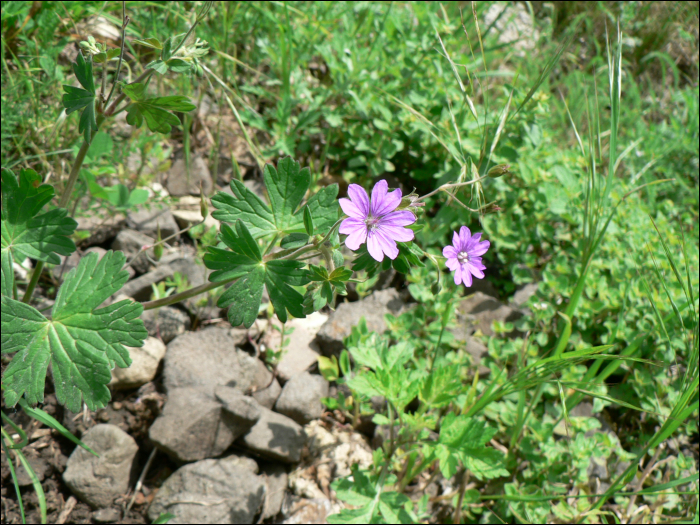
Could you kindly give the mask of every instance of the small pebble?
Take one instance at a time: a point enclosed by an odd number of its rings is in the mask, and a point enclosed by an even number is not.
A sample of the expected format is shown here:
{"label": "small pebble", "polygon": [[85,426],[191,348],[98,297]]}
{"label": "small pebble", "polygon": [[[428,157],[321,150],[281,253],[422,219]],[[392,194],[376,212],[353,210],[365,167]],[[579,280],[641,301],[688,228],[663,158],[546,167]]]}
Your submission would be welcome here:
{"label": "small pebble", "polygon": [[109,507],[107,508],[99,509],[93,513],[93,518],[95,522],[100,523],[113,523],[119,521],[121,516],[119,510],[113,507]]}

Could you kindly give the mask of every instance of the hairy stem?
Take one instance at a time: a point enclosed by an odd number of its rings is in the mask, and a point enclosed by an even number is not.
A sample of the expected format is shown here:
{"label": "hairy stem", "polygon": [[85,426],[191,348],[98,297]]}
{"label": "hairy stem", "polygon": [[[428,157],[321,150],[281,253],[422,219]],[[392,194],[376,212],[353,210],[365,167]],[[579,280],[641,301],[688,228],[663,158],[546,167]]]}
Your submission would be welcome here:
{"label": "hairy stem", "polygon": [[174,304],[198,295],[226,284],[237,279],[238,277],[217,282],[212,282],[192,288],[183,292],[160,299],[141,303],[144,307],[144,311]]}
{"label": "hairy stem", "polygon": [[[125,45],[126,33],[126,28],[130,21],[129,17],[126,14],[125,0],[122,3],[122,13],[123,17],[121,46],[118,64],[112,86],[109,94],[104,104],[107,105],[111,99],[113,95],[118,81],[123,59]],[[107,63],[106,61],[105,66],[106,68]]]}
{"label": "hairy stem", "polygon": [[474,184],[488,178],[488,176],[484,176],[470,181],[459,183],[450,183],[444,184],[439,187],[431,192],[417,199],[416,202],[419,202],[425,200],[441,191],[444,191],[450,188],[457,188]]}

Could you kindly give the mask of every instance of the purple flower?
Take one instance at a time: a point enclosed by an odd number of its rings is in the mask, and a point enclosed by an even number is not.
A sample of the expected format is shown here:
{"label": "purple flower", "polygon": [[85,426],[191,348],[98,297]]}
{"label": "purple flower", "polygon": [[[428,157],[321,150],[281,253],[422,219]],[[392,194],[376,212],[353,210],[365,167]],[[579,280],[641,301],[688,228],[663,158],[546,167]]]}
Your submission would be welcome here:
{"label": "purple flower", "polygon": [[482,233],[477,233],[472,236],[470,231],[466,226],[462,226],[459,233],[454,232],[452,246],[446,246],[443,250],[443,255],[447,258],[446,265],[450,270],[455,272],[454,278],[454,282],[458,285],[462,283],[469,288],[472,284],[472,276],[481,279],[485,277],[483,271],[487,268],[483,265],[481,256],[490,248],[490,241],[480,241]]}
{"label": "purple flower", "polygon": [[402,192],[398,189],[388,193],[388,183],[384,180],[380,180],[374,187],[372,191],[371,202],[364,188],[356,184],[350,184],[348,191],[350,199],[344,198],[339,199],[340,206],[348,217],[340,225],[339,232],[348,235],[345,241],[346,246],[351,250],[355,251],[366,241],[369,254],[376,260],[381,262],[385,254],[391,259],[395,259],[399,253],[396,241],[404,242],[411,241],[414,237],[413,231],[404,227],[415,222],[416,218],[411,211],[395,211],[401,202]]}

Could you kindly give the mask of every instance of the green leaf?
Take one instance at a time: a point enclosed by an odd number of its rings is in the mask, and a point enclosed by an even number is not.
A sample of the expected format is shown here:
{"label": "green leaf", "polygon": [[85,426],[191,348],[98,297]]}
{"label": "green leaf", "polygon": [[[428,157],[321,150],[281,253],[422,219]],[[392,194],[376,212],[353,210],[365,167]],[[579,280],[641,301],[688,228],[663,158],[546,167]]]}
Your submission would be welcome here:
{"label": "green leaf", "polygon": [[244,223],[240,221],[235,221],[235,231],[226,224],[222,224],[220,238],[229,250],[211,246],[203,259],[208,269],[216,270],[210,275],[210,282],[219,282],[227,280],[240,279],[220,297],[217,305],[223,308],[230,306],[228,314],[230,323],[235,326],[242,324],[249,328],[257,316],[262,297],[262,286],[265,285],[278,318],[283,322],[287,322],[287,311],[295,317],[304,317],[302,302],[304,297],[291,286],[307,285],[308,281],[301,270],[303,263],[291,260],[275,260],[263,262],[259,247]]}
{"label": "green leaf", "polygon": [[41,184],[41,177],[33,170],[21,170],[18,179],[10,170],[2,169],[2,216],[1,235],[2,265],[2,294],[12,298],[14,283],[14,272],[12,266],[14,260],[21,261],[28,257],[53,264],[60,264],[59,255],[68,255],[77,249],[69,237],[75,230],[77,222],[68,217],[66,209],[56,208],[40,215],[41,210],[54,196],[54,188],[47,184]]}
{"label": "green leaf", "polygon": [[168,69],[176,73],[185,73],[191,70],[196,65],[192,62],[189,62],[179,58],[172,58],[166,62]]}
{"label": "green leaf", "polygon": [[311,237],[314,233],[314,228],[313,219],[309,207],[305,205],[303,212],[303,220],[306,233]]}
{"label": "green leaf", "polygon": [[309,237],[306,233],[292,233],[283,238],[279,245],[283,249],[293,249],[302,247],[308,243]]}
{"label": "green leaf", "polygon": [[154,49],[161,50],[163,46],[161,42],[155,37],[145,39],[141,40],[138,39],[131,42],[135,44]]}
{"label": "green leaf", "polygon": [[146,69],[151,69],[155,70],[158,74],[164,75],[168,70],[168,65],[162,60],[158,59],[147,64]]}
{"label": "green leaf", "polygon": [[319,370],[324,378],[328,381],[336,381],[339,377],[338,363],[335,356],[331,356],[330,359],[326,357],[322,356],[318,356],[318,362]]}
{"label": "green leaf", "polygon": [[171,111],[188,112],[196,108],[186,96],[174,96],[146,98],[145,85],[140,82],[123,86],[123,91],[132,101],[127,110],[127,121],[131,126],[140,127],[145,119],[150,132],[170,133],[172,126],[180,125],[180,120]]}
{"label": "green leaf", "polygon": [[[255,239],[270,234],[304,233],[306,229],[303,218],[304,212],[299,207],[309,187],[310,173],[308,168],[300,169],[300,165],[289,156],[279,161],[277,168],[269,164],[264,167],[264,178],[270,202],[269,206],[242,183],[234,179],[231,183],[232,195],[219,191],[212,199],[212,204],[218,210],[211,214],[216,220],[232,223],[237,220],[243,221]],[[339,188],[335,184],[322,189],[308,200],[307,205],[316,231],[326,231],[336,222],[338,213],[337,194]]]}
{"label": "green leaf", "polygon": [[78,110],[83,109],[79,123],[79,131],[84,134],[85,142],[90,142],[92,132],[97,130],[97,126],[95,112],[95,103],[96,95],[94,83],[92,60],[90,59],[86,61],[81,53],[79,53],[76,61],[73,65],[74,72],[80,83],[84,87],[80,88],[66,85],[63,86],[65,92],[62,101],[68,115]]}
{"label": "green leaf", "polygon": [[29,404],[43,403],[45,376],[50,363],[57,400],[73,412],[80,412],[83,400],[91,411],[106,406],[111,396],[107,387],[113,366],[127,367],[132,363],[126,346],[141,347],[148,334],[139,316],[144,307],[130,300],[124,300],[99,309],[101,304],[120,289],[129,278],[129,273],[122,269],[126,259],[124,253],[108,251],[99,262],[97,253],[92,253],[83,258],[77,267],[69,272],[57,295],[50,321],[33,307],[7,297],[2,297],[2,354],[17,352],[7,368],[3,379],[6,406],[14,406],[23,394]]}

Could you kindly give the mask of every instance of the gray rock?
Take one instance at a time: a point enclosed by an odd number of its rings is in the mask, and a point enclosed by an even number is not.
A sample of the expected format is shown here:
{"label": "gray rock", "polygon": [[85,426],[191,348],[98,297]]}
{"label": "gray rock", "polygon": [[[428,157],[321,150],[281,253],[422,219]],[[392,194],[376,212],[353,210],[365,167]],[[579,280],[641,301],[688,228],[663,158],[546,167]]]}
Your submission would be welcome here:
{"label": "gray rock", "polygon": [[524,307],[530,298],[535,295],[538,289],[538,283],[528,283],[521,288],[515,292],[510,301],[511,304],[516,308],[520,308]]}
{"label": "gray rock", "polygon": [[262,506],[265,490],[264,480],[257,475],[258,469],[256,462],[248,458],[233,455],[219,460],[209,459],[186,465],[177,470],[167,479],[154,498],[148,512],[150,519],[155,520],[163,513],[169,512],[174,516],[168,523],[175,524],[202,523],[224,524],[231,523],[253,523]]}
{"label": "gray rock", "polygon": [[152,292],[152,285],[156,284],[171,277],[177,272],[186,277],[190,287],[198,286],[205,283],[207,278],[206,268],[202,265],[196,263],[194,257],[190,257],[182,254],[171,254],[164,257],[159,263],[157,268],[126,283],[118,293],[134,298],[139,301],[146,301],[150,299]]}
{"label": "gray rock", "polygon": [[82,246],[91,246],[103,243],[109,239],[115,237],[125,226],[126,218],[123,214],[119,213],[112,217],[106,215],[100,216],[95,214],[84,217],[75,218],[78,223],[76,231],[85,231],[89,233],[89,237],[80,242]]}
{"label": "gray rock", "polygon": [[[317,363],[320,350],[318,345],[314,340],[319,330],[328,320],[327,315],[316,312],[302,319],[293,319],[286,324],[294,329],[291,333],[285,334],[285,339],[289,337],[289,344],[284,348],[284,352],[277,367],[278,376],[285,381],[298,374],[303,372]],[[272,330],[267,345],[277,350],[280,346],[280,333]]]}
{"label": "gray rock", "polygon": [[154,256],[153,249],[151,248],[141,253],[134,259],[133,259],[143,246],[154,244],[154,239],[135,230],[126,229],[119,232],[116,238],[110,247],[114,250],[122,250],[127,256],[127,260],[132,261],[131,266],[139,273],[146,273],[152,265],[146,256],[153,258]]}
{"label": "gray rock", "polygon": [[153,337],[148,337],[144,343],[144,347],[127,347],[132,361],[131,367],[125,368],[115,367],[112,371],[112,379],[109,385],[117,389],[136,388],[153,380],[157,372],[158,367],[166,352],[166,347],[164,343]]}
{"label": "gray rock", "polygon": [[318,332],[316,339],[324,355],[339,355],[343,347],[343,339],[351,334],[351,329],[364,317],[369,330],[384,333],[386,326],[383,315],[391,313],[395,315],[399,313],[403,306],[402,302],[397,291],[392,288],[375,292],[359,301],[351,303],[347,302],[341,303]]}
{"label": "gray rock", "polygon": [[256,390],[252,393],[252,397],[262,406],[269,409],[273,408],[280,394],[282,389],[277,379],[275,378],[262,385],[260,389]]}
{"label": "gray rock", "polygon": [[304,425],[321,416],[323,412],[322,397],[328,397],[329,391],[329,384],[322,376],[314,375],[304,372],[293,377],[284,386],[275,406],[276,411],[291,418],[300,424]]}
{"label": "gray rock", "polygon": [[114,523],[118,522],[121,518],[121,512],[117,509],[113,507],[107,507],[93,512],[93,520],[98,523]]}
{"label": "gray rock", "polygon": [[213,186],[211,176],[206,162],[201,156],[196,156],[190,159],[190,172],[188,177],[184,158],[176,160],[169,171],[166,184],[166,188],[169,194],[174,197],[178,197],[188,195],[200,195],[200,182],[206,195],[210,195]]}
{"label": "gray rock", "polygon": [[135,457],[138,451],[138,446],[132,437],[114,425],[97,424],[81,437],[83,443],[90,447],[99,457],[94,456],[80,446],[76,447],[68,460],[66,469],[63,475],[64,482],[76,496],[95,508],[106,507],[111,505],[115,497],[127,493]]}
{"label": "gray rock", "polygon": [[223,410],[228,414],[227,422],[237,437],[247,432],[261,417],[261,407],[254,398],[245,395],[239,390],[235,388],[223,386],[217,386],[215,392],[216,399],[222,404]]}
{"label": "gray rock", "polygon": [[[152,237],[156,240],[157,236],[158,227],[160,225],[161,239],[165,239],[180,232],[178,226],[169,208],[158,206],[152,206],[151,209],[139,208],[141,209],[129,213],[127,217],[127,223],[128,227]],[[176,239],[173,239],[169,242],[171,243]]]}
{"label": "gray rock", "polygon": [[238,436],[233,432],[236,427],[234,420],[229,424],[220,404],[210,393],[197,388],[171,388],[162,413],[155,421],[149,431],[149,437],[157,447],[179,461],[194,461],[218,456],[224,452]]}
{"label": "gray rock", "polygon": [[[62,281],[71,270],[78,266],[81,258],[80,254],[76,251],[67,257],[63,256],[59,256],[61,262],[51,269],[52,276],[58,281]],[[93,246],[83,252],[83,257],[90,253],[94,252],[98,254],[98,258],[101,259],[108,251],[98,246]],[[135,271],[129,266],[126,271],[132,270],[130,272],[130,277],[135,276]]]}
{"label": "gray rock", "polygon": [[184,334],[191,324],[189,315],[178,309],[170,306],[167,306],[156,309],[144,311],[141,316],[145,326],[150,336],[160,338],[166,345],[177,336]]}
{"label": "gray rock", "polygon": [[301,452],[306,440],[303,428],[291,419],[283,415],[261,407],[261,417],[242,439],[243,444],[248,448],[266,457],[288,463],[297,463],[301,457]]}
{"label": "gray rock", "polygon": [[333,503],[330,499],[320,498],[295,498],[298,500],[288,506],[291,507],[284,513],[285,517],[283,524],[320,524],[327,523],[326,519],[329,515],[338,513],[343,507],[339,502]]}
{"label": "gray rock", "polygon": [[278,464],[265,462],[260,465],[261,475],[265,477],[266,488],[265,500],[261,520],[275,517],[280,511],[287,491],[288,477],[285,466]]}
{"label": "gray rock", "polygon": [[[497,300],[480,292],[478,292],[461,301],[457,310],[457,320],[459,327],[454,333],[456,337],[464,339],[479,329],[484,335],[489,336],[493,335],[492,325],[493,321],[508,322],[512,323],[523,317],[521,312],[501,303]],[[517,330],[513,330],[509,335],[514,336],[520,335]]]}
{"label": "gray rock", "polygon": [[169,342],[164,362],[163,379],[165,388],[169,392],[174,389],[188,387],[195,387],[208,392],[213,397],[216,386],[220,385],[236,387],[243,392],[247,391],[253,384],[258,367],[256,359],[235,347],[235,340],[231,335],[229,329],[212,327],[198,332],[188,332]]}

